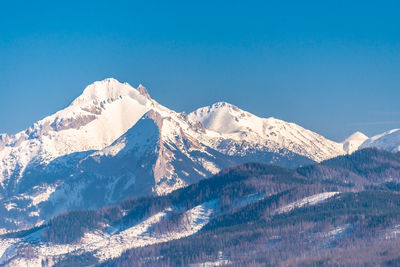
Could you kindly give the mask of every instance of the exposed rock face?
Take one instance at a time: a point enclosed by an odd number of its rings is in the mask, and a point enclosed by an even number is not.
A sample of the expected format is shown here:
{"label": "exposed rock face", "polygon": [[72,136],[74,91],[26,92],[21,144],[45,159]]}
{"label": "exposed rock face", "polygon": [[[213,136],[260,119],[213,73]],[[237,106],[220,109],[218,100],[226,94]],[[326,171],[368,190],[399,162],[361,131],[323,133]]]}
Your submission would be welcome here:
{"label": "exposed rock face", "polygon": [[137,88],[137,89],[141,95],[145,96],[146,98],[150,100],[151,98],[147,90],[144,86],[140,84]]}
{"label": "exposed rock face", "polygon": [[[86,125],[97,118],[96,117],[95,115],[86,115],[80,117],[74,118],[62,119],[56,120],[50,125],[54,131],[58,131],[65,130],[73,128],[74,129],[81,129],[79,128]],[[47,128],[48,131],[51,128]]]}

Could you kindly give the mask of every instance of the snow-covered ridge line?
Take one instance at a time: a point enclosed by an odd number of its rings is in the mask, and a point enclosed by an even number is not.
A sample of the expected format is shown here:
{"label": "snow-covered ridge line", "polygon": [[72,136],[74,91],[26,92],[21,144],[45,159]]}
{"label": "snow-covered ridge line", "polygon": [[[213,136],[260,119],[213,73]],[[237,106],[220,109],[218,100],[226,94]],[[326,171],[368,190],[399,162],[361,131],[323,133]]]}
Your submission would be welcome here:
{"label": "snow-covered ridge line", "polygon": [[397,152],[400,151],[400,129],[393,129],[391,130],[383,133],[372,137],[367,140],[361,144],[360,148],[375,147],[389,151],[393,152]]}

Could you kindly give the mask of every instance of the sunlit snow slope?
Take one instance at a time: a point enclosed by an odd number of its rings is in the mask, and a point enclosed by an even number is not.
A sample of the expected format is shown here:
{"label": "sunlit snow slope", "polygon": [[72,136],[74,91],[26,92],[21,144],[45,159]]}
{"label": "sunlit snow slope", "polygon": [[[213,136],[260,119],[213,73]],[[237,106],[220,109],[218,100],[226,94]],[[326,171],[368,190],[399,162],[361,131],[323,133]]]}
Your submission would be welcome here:
{"label": "sunlit snow slope", "polygon": [[356,132],[350,136],[343,141],[343,146],[344,150],[348,153],[351,153],[357,150],[368,138],[367,136],[360,132]]}
{"label": "sunlit snow slope", "polygon": [[375,147],[379,148],[393,152],[397,152],[400,151],[400,129],[394,129],[381,134],[377,135],[365,141],[361,146],[361,148],[371,147]]}

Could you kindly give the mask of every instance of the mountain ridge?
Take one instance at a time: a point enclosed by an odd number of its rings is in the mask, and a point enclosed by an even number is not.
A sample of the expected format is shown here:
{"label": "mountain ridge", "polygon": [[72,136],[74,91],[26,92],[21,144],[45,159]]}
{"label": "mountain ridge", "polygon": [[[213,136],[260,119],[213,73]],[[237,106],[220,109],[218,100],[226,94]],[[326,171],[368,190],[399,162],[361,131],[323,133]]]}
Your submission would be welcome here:
{"label": "mountain ridge", "polygon": [[209,177],[230,166],[252,161],[274,164],[292,168],[319,162],[337,156],[346,154],[342,143],[337,143],[295,124],[272,118],[260,118],[229,103],[220,102],[196,110],[188,114],[175,112],[151,98],[146,88],[141,85],[136,89],[128,84],[111,78],[88,85],[81,95],[64,109],[39,121],[27,129],[13,136],[0,135],[0,211],[8,215],[0,220],[0,228],[20,228],[34,225],[60,212],[72,209],[95,208],[112,204],[128,197],[152,194],[162,195]]}

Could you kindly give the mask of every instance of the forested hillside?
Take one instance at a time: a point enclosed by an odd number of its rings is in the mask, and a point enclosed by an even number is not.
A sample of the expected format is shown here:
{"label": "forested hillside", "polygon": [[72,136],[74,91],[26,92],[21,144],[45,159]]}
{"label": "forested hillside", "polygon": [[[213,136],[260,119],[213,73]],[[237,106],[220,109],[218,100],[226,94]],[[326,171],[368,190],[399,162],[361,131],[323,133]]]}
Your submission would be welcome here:
{"label": "forested hillside", "polygon": [[281,265],[309,265],[362,264],[367,263],[392,265],[399,262],[398,254],[400,227],[400,155],[375,149],[365,149],[352,154],[293,170],[266,164],[250,163],[229,168],[208,179],[173,192],[165,196],[142,197],[125,200],[118,205],[95,210],[72,211],[58,215],[39,227],[20,232],[10,233],[1,238],[13,243],[18,252],[10,250],[8,258],[2,257],[3,263],[11,262],[28,254],[41,260],[42,265],[71,266],[87,266],[91,265],[110,266],[143,266],[188,266],[192,264],[223,264],[235,266]]}

